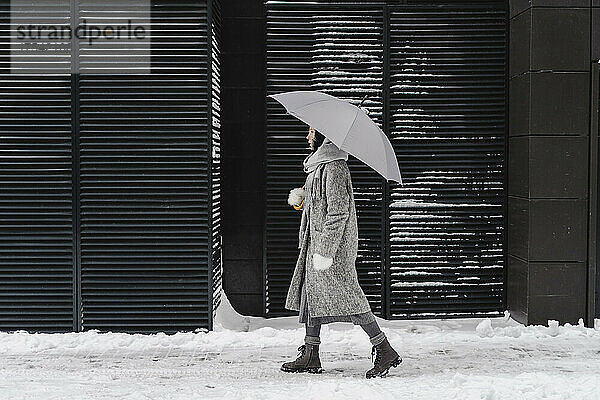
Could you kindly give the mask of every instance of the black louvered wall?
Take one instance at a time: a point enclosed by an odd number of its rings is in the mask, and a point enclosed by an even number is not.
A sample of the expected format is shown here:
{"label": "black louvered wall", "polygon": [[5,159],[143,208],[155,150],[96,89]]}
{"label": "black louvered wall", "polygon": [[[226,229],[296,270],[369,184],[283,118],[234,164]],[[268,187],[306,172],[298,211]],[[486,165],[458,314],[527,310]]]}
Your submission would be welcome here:
{"label": "black louvered wall", "polygon": [[[383,2],[331,2],[267,1],[267,41],[266,78],[267,94],[296,90],[320,90],[358,104],[366,93],[370,96],[363,105],[392,141],[399,160],[404,186],[388,183],[351,156],[350,162],[359,222],[359,252],[357,267],[360,282],[376,314],[390,318],[410,318],[497,315],[503,310],[505,197],[504,163],[506,124],[506,3],[501,1],[441,2],[415,2],[387,5]],[[305,177],[300,162],[309,153],[305,138],[307,126],[286,113],[279,103],[267,96],[266,156],[265,311],[267,316],[291,315],[283,306],[298,254],[297,241],[300,214],[286,204],[290,188],[302,186]]]}
{"label": "black louvered wall", "polygon": [[504,265],[504,209],[505,201],[504,178],[506,120],[506,25],[507,15],[503,2],[485,2],[469,5],[427,5],[411,2],[407,7],[390,7],[390,137],[400,163],[405,185],[391,184],[390,225],[390,317],[397,318],[498,315],[503,309]]}
{"label": "black louvered wall", "polygon": [[[1,92],[4,107],[0,121],[3,127],[3,150],[0,154],[0,174],[3,180],[1,216],[3,244],[0,253],[0,328],[63,331],[95,329],[134,332],[172,332],[202,328],[210,329],[221,291],[220,180],[220,68],[219,58],[221,27],[219,2],[154,0],[151,7],[151,74],[98,74],[93,52],[76,46],[71,59],[80,65],[82,74],[70,74],[70,64],[52,76],[31,75],[22,77],[2,71]],[[61,7],[61,18],[91,19],[110,12],[110,4],[80,0],[75,7]],[[132,51],[124,66],[133,66],[138,60]],[[97,49],[111,45],[98,42]]]}
{"label": "black louvered wall", "polygon": [[[383,9],[358,6],[337,7],[301,5],[296,3],[268,3],[267,14],[267,94],[296,90],[322,90],[358,103],[366,93],[372,98],[363,104],[371,109],[374,120],[381,121],[382,111],[383,41]],[[265,266],[266,315],[272,316],[289,314],[284,308],[286,294],[298,254],[298,229],[301,213],[292,209],[287,203],[289,189],[303,186],[306,176],[302,169],[302,161],[310,152],[305,138],[309,126],[285,114],[285,108],[269,97],[267,104],[266,171],[266,239]],[[351,156],[348,162],[352,173],[360,236],[357,264],[359,280],[375,314],[382,314],[382,266],[383,252],[381,241],[383,179]]]}
{"label": "black louvered wall", "polygon": [[208,5],[209,35],[210,49],[209,79],[211,83],[209,91],[209,121],[210,126],[209,149],[210,153],[208,157],[211,162],[209,187],[208,187],[210,210],[209,228],[210,232],[210,246],[211,246],[209,279],[211,284],[209,288],[210,307],[212,311],[209,322],[210,329],[212,329],[212,321],[216,315],[216,311],[221,302],[223,267],[222,218],[221,212],[222,208],[221,163],[221,75],[222,23],[222,9],[220,1],[211,1]]}
{"label": "black louvered wall", "polygon": [[[47,51],[47,61],[56,62],[57,68],[43,75],[29,73],[40,65],[33,63],[26,67],[12,70],[9,57],[10,39],[8,24],[11,19],[9,1],[1,1],[0,6],[0,20],[2,32],[0,39],[1,56],[0,61],[0,303],[0,330],[25,329],[35,331],[72,331],[76,325],[74,317],[74,243],[72,190],[73,158],[73,130],[71,110],[72,100],[72,84],[69,62],[69,42],[57,43],[56,51]],[[58,1],[41,10],[34,7],[21,17],[44,23],[70,23],[70,11],[68,3]]]}

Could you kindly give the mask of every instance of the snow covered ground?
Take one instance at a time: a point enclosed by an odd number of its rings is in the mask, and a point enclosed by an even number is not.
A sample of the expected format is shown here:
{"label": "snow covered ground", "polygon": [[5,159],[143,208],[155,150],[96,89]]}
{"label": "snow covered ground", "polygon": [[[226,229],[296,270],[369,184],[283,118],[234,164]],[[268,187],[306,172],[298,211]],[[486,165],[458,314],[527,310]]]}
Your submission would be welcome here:
{"label": "snow covered ground", "polygon": [[360,328],[349,323],[335,323],[322,327],[321,356],[324,372],[318,375],[284,373],[279,370],[280,364],[297,356],[305,333],[294,317],[267,319],[241,316],[233,311],[224,294],[214,331],[176,334],[136,335],[94,332],[59,334],[0,333],[0,399],[195,399],[216,398],[239,399],[481,399],[600,399],[600,321],[596,321],[596,329],[575,326],[525,327],[508,318],[451,320],[393,321],[378,320],[391,342],[405,360],[398,368],[392,368],[388,377],[365,380],[364,373],[371,365],[370,344],[366,335]]}

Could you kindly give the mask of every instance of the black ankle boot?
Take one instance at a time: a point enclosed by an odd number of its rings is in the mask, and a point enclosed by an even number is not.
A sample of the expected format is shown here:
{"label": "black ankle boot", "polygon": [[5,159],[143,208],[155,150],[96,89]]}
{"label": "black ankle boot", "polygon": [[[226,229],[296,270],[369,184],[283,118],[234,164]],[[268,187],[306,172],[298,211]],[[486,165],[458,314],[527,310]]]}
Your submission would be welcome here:
{"label": "black ankle boot", "polygon": [[391,346],[386,337],[381,344],[372,347],[372,357],[375,352],[376,354],[374,363],[374,367],[366,372],[366,378],[372,378],[377,376],[384,377],[388,374],[390,367],[397,367],[402,361],[398,354]]}
{"label": "black ankle boot", "polygon": [[284,363],[281,367],[281,370],[287,372],[298,372],[321,373],[322,371],[319,355],[319,345],[303,344],[298,349],[300,353],[297,359],[293,361]]}

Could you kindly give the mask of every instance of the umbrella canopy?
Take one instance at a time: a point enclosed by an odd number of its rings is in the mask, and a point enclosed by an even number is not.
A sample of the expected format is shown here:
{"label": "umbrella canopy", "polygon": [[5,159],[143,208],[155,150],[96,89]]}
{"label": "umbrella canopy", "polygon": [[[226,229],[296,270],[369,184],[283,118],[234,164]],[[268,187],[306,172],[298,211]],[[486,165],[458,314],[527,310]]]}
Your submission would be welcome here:
{"label": "umbrella canopy", "polygon": [[361,108],[346,101],[325,93],[316,91],[292,91],[269,95],[283,105],[288,113],[311,126],[328,138],[339,148],[347,152],[368,165],[388,180],[392,180],[402,184],[399,166],[392,146],[388,138],[372,119]]}

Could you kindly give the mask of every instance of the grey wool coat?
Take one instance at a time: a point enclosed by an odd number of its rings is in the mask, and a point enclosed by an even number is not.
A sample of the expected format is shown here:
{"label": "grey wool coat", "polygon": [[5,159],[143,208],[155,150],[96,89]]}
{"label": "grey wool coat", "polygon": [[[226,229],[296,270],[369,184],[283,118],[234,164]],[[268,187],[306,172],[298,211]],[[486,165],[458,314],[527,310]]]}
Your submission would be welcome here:
{"label": "grey wool coat", "polygon": [[[371,311],[369,302],[359,284],[355,264],[358,247],[358,228],[352,183],[349,169],[345,160],[336,160],[317,165],[312,182],[306,181],[303,213],[310,209],[308,213],[306,234],[300,233],[300,251],[287,295],[285,309],[300,311],[301,282],[305,276],[305,288],[310,316],[319,316],[349,315]],[[312,265],[313,256],[315,252],[325,257],[333,258],[333,264],[327,269],[314,269]]]}

